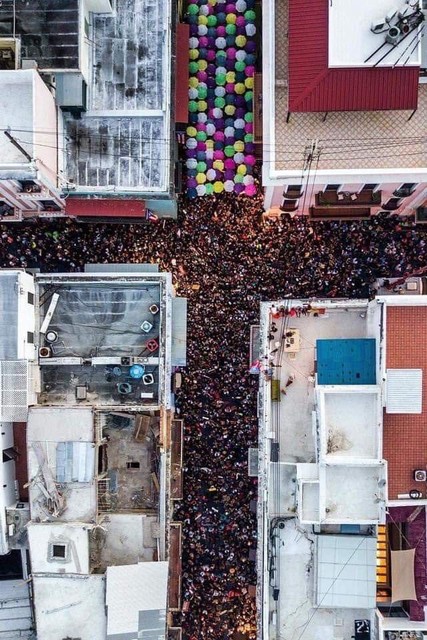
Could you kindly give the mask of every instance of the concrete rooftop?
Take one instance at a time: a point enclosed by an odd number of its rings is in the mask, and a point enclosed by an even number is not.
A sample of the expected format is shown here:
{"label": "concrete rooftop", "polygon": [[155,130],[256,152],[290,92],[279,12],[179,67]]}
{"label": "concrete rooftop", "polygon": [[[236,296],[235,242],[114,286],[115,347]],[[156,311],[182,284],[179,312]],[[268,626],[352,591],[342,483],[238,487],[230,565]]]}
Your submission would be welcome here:
{"label": "concrete rooftop", "polygon": [[[377,461],[381,446],[378,421],[382,418],[378,403],[378,391],[375,385],[352,386],[338,385],[317,387],[317,393],[324,394],[325,401],[316,407],[316,340],[332,338],[375,338],[376,322],[375,311],[368,307],[368,300],[338,301],[311,301],[312,309],[306,314],[275,318],[268,312],[286,304],[288,309],[302,307],[303,301],[293,300],[262,304],[261,314],[261,363],[272,370],[281,390],[278,402],[271,402],[271,382],[264,382],[264,372],[260,373],[261,390],[260,449],[260,483],[265,487],[268,498],[260,516],[264,559],[263,570],[263,601],[264,637],[276,640],[283,637],[289,640],[299,640],[302,633],[305,640],[330,640],[349,637],[354,633],[354,619],[370,617],[370,611],[361,609],[317,609],[315,600],[314,565],[316,558],[314,551],[315,539],[310,522],[322,522],[322,533],[340,533],[340,523],[360,523],[364,535],[373,535],[370,525],[382,517],[383,509],[385,466]],[[283,335],[293,329],[300,331],[289,352],[277,346]],[[340,431],[341,448],[330,450],[329,431],[333,428]],[[278,442],[278,462],[273,462],[267,446],[267,441]],[[279,589],[278,599],[273,599],[273,588]],[[269,335],[273,322],[277,331]]]}
{"label": "concrete rooftop", "polygon": [[[163,289],[160,282],[149,282],[142,279],[123,281],[106,280],[76,281],[72,279],[56,283],[54,289],[59,298],[48,329],[56,332],[58,339],[49,346],[54,359],[40,359],[42,378],[42,391],[39,402],[76,404],[76,387],[81,384],[87,388],[87,403],[111,405],[118,404],[156,404],[159,398],[160,378],[160,363],[159,350],[151,353],[147,348],[147,342],[154,338],[159,344],[162,339],[161,313],[153,315],[148,308],[154,303],[160,308]],[[149,385],[145,378],[130,380],[130,366],[122,366],[122,357],[145,357],[145,374],[151,374],[152,381]],[[51,301],[51,284],[40,284],[41,303],[40,326],[48,312]],[[131,384],[131,392],[126,394],[119,393],[119,383]],[[40,346],[49,345],[45,335],[40,334]],[[141,326],[145,321],[149,323],[145,332]],[[146,400],[140,393],[153,394]],[[113,371],[114,366],[119,368]]]}
{"label": "concrete rooftop", "polygon": [[165,193],[169,191],[171,151],[170,146],[170,90],[171,62],[170,47],[171,13],[170,0],[124,0],[116,3],[112,16],[94,16],[91,37],[93,44],[88,110],[80,120],[66,118],[66,151],[65,158],[67,177],[73,180],[80,191],[132,192]]}

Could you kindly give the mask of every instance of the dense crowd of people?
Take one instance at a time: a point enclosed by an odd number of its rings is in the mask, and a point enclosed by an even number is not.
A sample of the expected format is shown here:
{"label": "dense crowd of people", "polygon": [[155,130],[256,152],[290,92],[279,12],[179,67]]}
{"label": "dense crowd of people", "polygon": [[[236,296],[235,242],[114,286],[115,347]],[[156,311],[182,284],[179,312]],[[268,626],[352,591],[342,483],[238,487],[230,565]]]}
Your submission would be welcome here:
{"label": "dense crowd of people", "polygon": [[311,222],[304,218],[263,220],[261,197],[249,198],[233,195],[221,195],[181,202],[178,221],[161,221],[143,225],[78,225],[69,220],[43,221],[0,225],[0,266],[5,267],[40,267],[42,271],[79,271],[86,262],[157,262],[163,270],[171,271],[177,294],[189,297],[187,365],[183,373],[183,383],[177,399],[177,408],[185,423],[185,467],[184,500],[176,509],[175,517],[183,522],[183,612],[180,617],[186,640],[224,640],[238,637],[252,640],[256,635],[256,614],[253,587],[256,583],[256,516],[254,509],[257,492],[256,479],[247,476],[248,447],[257,445],[256,397],[258,378],[249,374],[249,326],[257,322],[259,300],[287,297],[341,296],[369,296],[374,278],[401,275],[424,266],[427,260],[426,233],[411,221],[383,214],[364,222]]}

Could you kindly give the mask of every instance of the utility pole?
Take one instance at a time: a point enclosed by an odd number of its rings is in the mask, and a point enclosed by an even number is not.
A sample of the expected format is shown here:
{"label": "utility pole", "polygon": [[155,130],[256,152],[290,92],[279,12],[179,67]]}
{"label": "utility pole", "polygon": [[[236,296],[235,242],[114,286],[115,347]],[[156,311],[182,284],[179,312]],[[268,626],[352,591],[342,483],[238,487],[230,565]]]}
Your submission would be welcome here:
{"label": "utility pole", "polygon": [[4,133],[11,143],[26,157],[29,162],[33,162],[33,158],[30,155],[20,143],[11,135],[9,131],[4,131]]}

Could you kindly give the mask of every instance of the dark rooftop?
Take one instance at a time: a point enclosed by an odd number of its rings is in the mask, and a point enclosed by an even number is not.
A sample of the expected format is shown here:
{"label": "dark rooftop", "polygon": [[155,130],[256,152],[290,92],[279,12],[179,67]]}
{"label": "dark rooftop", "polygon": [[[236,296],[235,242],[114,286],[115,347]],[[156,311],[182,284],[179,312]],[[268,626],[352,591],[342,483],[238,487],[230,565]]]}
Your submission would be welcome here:
{"label": "dark rooftop", "polygon": [[[15,0],[16,24],[15,29],[16,35],[21,36],[21,54],[23,58],[35,59],[41,69],[77,69],[79,60],[78,37],[78,0]],[[4,0],[0,6],[0,37],[9,37],[13,35],[13,3],[9,0]]]}
{"label": "dark rooftop", "polygon": [[[152,404],[157,402],[159,395],[160,376],[159,371],[159,345],[162,333],[160,313],[153,314],[150,310],[150,305],[160,306],[161,284],[143,281],[93,282],[72,282],[56,283],[54,287],[41,287],[41,314],[44,319],[51,303],[53,291],[59,296],[49,327],[54,336],[54,341],[49,341],[48,335],[40,334],[40,345],[50,348],[52,358],[41,359],[43,391],[39,401],[75,405],[77,387],[82,386],[87,389],[87,400],[95,404]],[[140,376],[134,377],[131,371],[134,356],[145,361]]]}

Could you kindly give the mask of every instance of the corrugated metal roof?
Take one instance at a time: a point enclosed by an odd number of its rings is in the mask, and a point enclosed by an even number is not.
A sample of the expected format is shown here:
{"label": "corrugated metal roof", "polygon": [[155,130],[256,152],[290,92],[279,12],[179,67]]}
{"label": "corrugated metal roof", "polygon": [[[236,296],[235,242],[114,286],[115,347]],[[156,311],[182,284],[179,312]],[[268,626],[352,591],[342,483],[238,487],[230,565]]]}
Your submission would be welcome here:
{"label": "corrugated metal roof", "polygon": [[328,0],[313,0],[309,3],[298,0],[289,0],[289,112],[304,112],[399,110],[411,110],[417,108],[418,94],[419,67],[328,68]]}
{"label": "corrugated metal roof", "polygon": [[386,413],[409,414],[422,414],[422,369],[387,369]]}
{"label": "corrugated metal roof", "polygon": [[56,480],[61,483],[88,483],[93,479],[94,471],[95,450],[93,444],[88,442],[59,442],[56,447]]}

